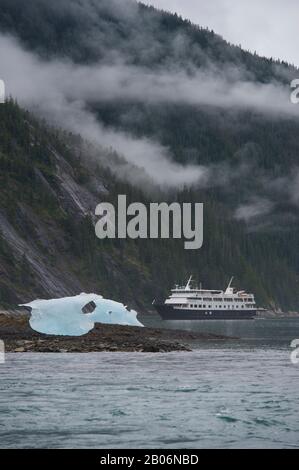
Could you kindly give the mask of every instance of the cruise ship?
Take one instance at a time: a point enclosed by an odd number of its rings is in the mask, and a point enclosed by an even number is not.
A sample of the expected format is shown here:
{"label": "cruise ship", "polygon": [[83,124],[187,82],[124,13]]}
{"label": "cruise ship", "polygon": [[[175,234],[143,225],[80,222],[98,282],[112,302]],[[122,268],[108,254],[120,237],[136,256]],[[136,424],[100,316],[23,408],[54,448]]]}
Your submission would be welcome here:
{"label": "cruise ship", "polygon": [[163,303],[152,303],[163,320],[244,320],[252,319],[256,316],[257,310],[254,295],[246,293],[245,291],[237,291],[232,287],[233,277],[225,291],[221,290],[208,290],[196,287],[192,287],[192,275],[184,287],[175,286],[171,291],[170,297]]}

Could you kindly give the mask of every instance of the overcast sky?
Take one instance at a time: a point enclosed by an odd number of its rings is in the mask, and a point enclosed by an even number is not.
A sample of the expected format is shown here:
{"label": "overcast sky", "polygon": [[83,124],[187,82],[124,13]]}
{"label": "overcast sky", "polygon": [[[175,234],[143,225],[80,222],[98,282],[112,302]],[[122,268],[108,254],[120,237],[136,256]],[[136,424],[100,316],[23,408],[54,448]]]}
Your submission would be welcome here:
{"label": "overcast sky", "polygon": [[184,17],[201,26],[207,26],[234,44],[240,44],[246,49],[257,52],[261,55],[282,59],[299,66],[299,0],[182,0],[143,0],[143,2],[166,10],[178,13]]}

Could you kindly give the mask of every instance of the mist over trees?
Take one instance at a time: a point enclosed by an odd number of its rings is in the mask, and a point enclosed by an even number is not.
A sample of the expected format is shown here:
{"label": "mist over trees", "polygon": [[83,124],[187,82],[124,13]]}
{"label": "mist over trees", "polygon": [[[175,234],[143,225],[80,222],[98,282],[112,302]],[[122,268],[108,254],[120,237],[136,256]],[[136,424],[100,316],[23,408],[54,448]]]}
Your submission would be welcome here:
{"label": "mist over trees", "polygon": [[[0,34],[17,39],[21,57],[34,58],[37,69],[46,70],[50,78],[44,83],[49,87],[58,82],[65,108],[56,107],[57,114],[51,114],[45,96],[44,107],[49,110],[34,108],[36,114],[53,120],[61,127],[86,138],[97,136],[97,144],[114,149],[118,141],[116,164],[112,152],[108,152],[110,163],[107,174],[107,162],[97,170],[108,182],[110,199],[123,191],[130,194],[133,201],[143,199],[150,200],[157,191],[162,199],[171,197],[185,202],[192,201],[205,203],[205,224],[204,247],[191,256],[173,242],[110,244],[108,250],[93,239],[93,226],[76,221],[77,241],[68,238],[72,222],[66,218],[63,229],[75,265],[83,264],[86,276],[79,281],[93,288],[95,276],[107,291],[113,279],[108,261],[122,259],[130,262],[127,269],[117,265],[114,274],[120,280],[118,295],[132,299],[135,294],[125,292],[130,282],[134,282],[137,297],[144,297],[148,305],[151,296],[163,295],[173,283],[192,273],[211,287],[222,287],[231,274],[235,275],[240,287],[253,290],[262,305],[275,304],[284,308],[298,308],[299,238],[298,208],[299,204],[299,109],[288,102],[290,82],[299,71],[285,63],[257,56],[228,43],[214,32],[191,24],[177,16],[128,0],[65,0],[59,1],[1,0]],[[2,114],[0,124],[1,177],[3,181],[1,207],[11,223],[16,224],[9,201],[12,197],[17,207],[22,184],[22,197],[29,206],[61,217],[65,210],[39,185],[30,184],[36,179],[36,167],[52,186],[55,175],[51,154],[46,150],[54,137],[46,128],[35,122],[41,133],[41,145],[32,147],[28,142],[30,134],[21,110],[10,102],[7,115]],[[61,137],[54,143],[70,161],[84,186],[91,176],[86,159],[74,163],[65,147],[68,139]],[[30,109],[32,100],[17,83],[16,96],[22,105]],[[34,73],[30,78],[33,91],[42,90],[35,100],[41,102],[45,90]],[[83,105],[75,127],[68,127],[76,105],[76,96]],[[164,194],[161,181],[154,181],[159,171],[167,175],[169,186]],[[73,79],[73,87],[61,84],[69,74]],[[190,178],[170,181],[178,171]],[[137,156],[130,160],[130,154],[141,148],[139,168]],[[12,119],[17,130],[17,138],[13,135]],[[76,77],[87,77],[82,85]],[[52,87],[49,102],[57,90]],[[126,164],[120,165],[118,157],[124,158]],[[7,284],[15,271],[10,271],[7,278]],[[189,174],[200,170],[195,179]],[[92,132],[86,123],[92,119]],[[151,154],[156,158],[153,171]],[[4,257],[4,239],[0,245]],[[33,290],[39,288],[33,279]],[[146,186],[146,194],[140,192]]]}

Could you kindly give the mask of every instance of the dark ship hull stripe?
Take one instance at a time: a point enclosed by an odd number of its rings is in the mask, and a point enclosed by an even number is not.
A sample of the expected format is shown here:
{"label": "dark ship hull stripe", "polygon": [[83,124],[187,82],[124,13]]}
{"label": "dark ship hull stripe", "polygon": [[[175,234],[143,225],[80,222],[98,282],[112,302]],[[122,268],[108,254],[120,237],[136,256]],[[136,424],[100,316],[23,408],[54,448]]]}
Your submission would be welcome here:
{"label": "dark ship hull stripe", "polygon": [[158,305],[156,303],[155,307],[157,311],[163,320],[244,320],[253,319],[256,315],[256,309],[245,310],[247,309],[241,310],[208,310],[186,309],[179,309],[164,304]]}

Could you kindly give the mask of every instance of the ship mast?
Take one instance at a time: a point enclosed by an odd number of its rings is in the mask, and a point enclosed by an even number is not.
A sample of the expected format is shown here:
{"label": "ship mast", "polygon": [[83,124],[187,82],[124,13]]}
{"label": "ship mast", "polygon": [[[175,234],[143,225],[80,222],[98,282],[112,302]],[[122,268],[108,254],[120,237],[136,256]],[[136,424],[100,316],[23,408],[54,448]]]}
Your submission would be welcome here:
{"label": "ship mast", "polygon": [[185,288],[185,290],[190,290],[190,286],[192,281],[192,276],[193,278],[192,274],[189,279]]}
{"label": "ship mast", "polygon": [[233,288],[231,286],[234,278],[233,276],[230,280],[230,281],[225,291],[225,294],[233,294]]}

